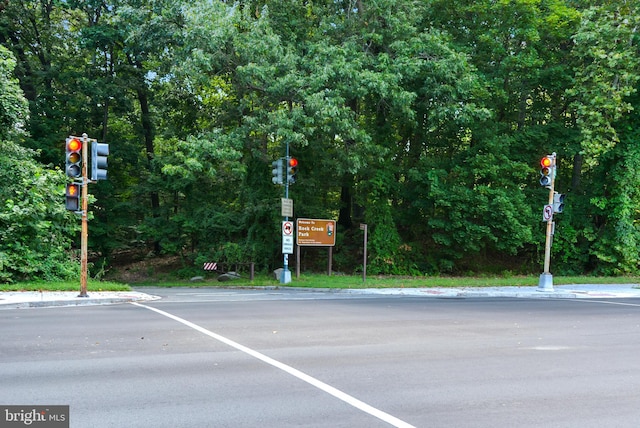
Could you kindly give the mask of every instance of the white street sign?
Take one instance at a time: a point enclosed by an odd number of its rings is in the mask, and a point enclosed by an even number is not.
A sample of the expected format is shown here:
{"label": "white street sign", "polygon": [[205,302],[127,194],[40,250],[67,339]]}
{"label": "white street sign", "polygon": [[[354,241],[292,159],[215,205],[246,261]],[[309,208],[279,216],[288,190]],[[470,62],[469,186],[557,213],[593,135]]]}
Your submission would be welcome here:
{"label": "white street sign", "polygon": [[293,222],[291,221],[283,221],[282,224],[282,235],[285,236],[293,236]]}
{"label": "white street sign", "polygon": [[543,221],[547,222],[551,220],[553,216],[554,208],[553,210],[553,205],[545,205],[543,211]]}
{"label": "white street sign", "polygon": [[285,254],[293,254],[294,243],[294,239],[293,236],[283,236],[282,239],[283,239],[282,244],[282,253]]}
{"label": "white street sign", "polygon": [[284,217],[293,217],[293,200],[291,199],[281,198],[281,216]]}
{"label": "white street sign", "polygon": [[293,254],[294,242],[294,236],[293,234],[294,230],[293,221],[282,221],[282,254]]}

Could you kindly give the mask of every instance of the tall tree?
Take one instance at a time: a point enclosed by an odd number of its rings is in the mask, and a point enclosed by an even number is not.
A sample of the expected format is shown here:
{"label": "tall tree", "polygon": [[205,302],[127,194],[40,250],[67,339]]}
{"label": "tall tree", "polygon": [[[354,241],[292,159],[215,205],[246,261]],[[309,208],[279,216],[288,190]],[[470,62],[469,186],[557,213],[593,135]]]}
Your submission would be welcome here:
{"label": "tall tree", "polygon": [[16,62],[12,54],[4,47],[0,46],[0,177],[3,184],[0,189],[0,282],[11,282],[23,279],[44,279],[67,278],[77,271],[69,261],[70,232],[74,230],[71,214],[66,213],[58,196],[64,195],[64,176],[60,170],[50,171],[34,159],[37,154],[33,151],[22,147],[17,143],[24,138],[24,129],[27,118],[27,102],[19,87],[18,82],[12,75]]}

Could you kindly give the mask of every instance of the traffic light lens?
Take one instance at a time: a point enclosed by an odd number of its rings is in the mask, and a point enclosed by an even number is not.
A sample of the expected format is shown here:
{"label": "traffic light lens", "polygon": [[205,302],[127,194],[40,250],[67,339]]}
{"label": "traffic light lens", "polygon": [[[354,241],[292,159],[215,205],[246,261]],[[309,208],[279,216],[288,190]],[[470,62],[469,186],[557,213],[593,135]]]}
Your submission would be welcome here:
{"label": "traffic light lens", "polygon": [[69,155],[69,161],[73,163],[78,163],[80,160],[80,154],[76,152],[74,152]]}
{"label": "traffic light lens", "polygon": [[81,170],[79,166],[75,165],[71,165],[68,169],[68,173],[70,177],[79,177],[81,173]]}
{"label": "traffic light lens", "polygon": [[289,166],[292,167],[297,167],[298,163],[297,159],[293,158],[289,159]]}
{"label": "traffic light lens", "polygon": [[79,186],[75,184],[70,184],[68,185],[67,186],[67,196],[77,196],[79,193]]}
{"label": "traffic light lens", "polygon": [[542,167],[544,168],[548,168],[552,166],[552,159],[549,157],[544,157],[540,162]]}
{"label": "traffic light lens", "polygon": [[550,174],[550,168],[546,167],[544,167],[541,171],[542,175],[546,176]]}
{"label": "traffic light lens", "polygon": [[78,151],[81,149],[82,145],[82,144],[79,140],[75,139],[73,139],[69,141],[68,145],[68,149],[71,151]]}

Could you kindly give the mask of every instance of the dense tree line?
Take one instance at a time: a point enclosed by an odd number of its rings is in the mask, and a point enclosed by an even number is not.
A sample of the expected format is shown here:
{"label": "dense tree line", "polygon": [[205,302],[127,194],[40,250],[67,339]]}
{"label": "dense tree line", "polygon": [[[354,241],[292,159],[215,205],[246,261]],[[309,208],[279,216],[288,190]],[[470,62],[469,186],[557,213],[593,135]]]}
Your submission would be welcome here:
{"label": "dense tree line", "polygon": [[[334,218],[339,222],[334,268],[346,271],[359,270],[362,247],[361,223],[369,224],[369,272],[396,274],[483,272],[539,272],[544,243],[543,207],[549,192],[539,185],[538,161],[547,153],[557,152],[559,166],[555,189],[567,194],[566,211],[558,216],[553,249],[553,272],[621,274],[640,271],[640,127],[638,87],[640,76],[640,7],[633,1],[533,0],[318,0],[250,0],[233,2],[208,0],[27,0],[0,2],[0,175],[3,179],[0,219],[0,280],[69,275],[68,258],[77,244],[74,214],[63,211],[64,137],[84,133],[110,144],[109,180],[91,185],[90,247],[94,257],[108,264],[121,254],[180,254],[186,267],[205,261],[254,261],[265,270],[279,265],[281,187],[271,184],[271,161],[283,156],[286,143],[300,163],[298,182],[289,189],[297,217]],[[305,266],[312,269],[316,253],[310,251]]]}

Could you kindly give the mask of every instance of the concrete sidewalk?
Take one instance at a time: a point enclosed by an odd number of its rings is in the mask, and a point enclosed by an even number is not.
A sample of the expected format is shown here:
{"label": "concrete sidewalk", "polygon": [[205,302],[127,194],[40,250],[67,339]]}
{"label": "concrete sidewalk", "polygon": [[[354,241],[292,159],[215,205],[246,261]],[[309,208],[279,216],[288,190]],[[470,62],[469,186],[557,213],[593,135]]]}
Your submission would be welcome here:
{"label": "concrete sidewalk", "polygon": [[[364,294],[394,295],[439,298],[478,298],[497,297],[551,299],[569,299],[573,298],[584,299],[640,298],[640,286],[636,284],[581,284],[555,286],[552,291],[545,290],[541,291],[536,287],[517,287],[513,286],[495,287],[424,288],[349,289],[337,289],[315,290],[355,295]],[[26,291],[22,292],[0,292],[0,309],[69,306],[114,304],[138,301],[152,301],[161,298],[138,291],[112,292],[89,292],[87,297],[78,297],[79,292],[47,292]],[[272,290],[280,287],[267,287],[265,290]],[[297,289],[294,287],[282,287],[289,289]],[[306,291],[312,291],[308,289],[299,289]],[[263,289],[261,286],[254,289]]]}
{"label": "concrete sidewalk", "polygon": [[0,292],[0,309],[69,306],[99,305],[123,303],[137,301],[147,301],[160,299],[160,297],[149,295],[145,293],[134,291],[112,292],[89,292],[87,297],[79,297],[79,292],[60,292],[46,291],[42,292],[34,291],[24,291],[20,292]]}
{"label": "concrete sidewalk", "polygon": [[574,285],[562,285],[553,287],[553,290],[540,290],[537,286],[529,287],[524,286],[482,287],[438,288],[416,288],[372,289],[357,289],[347,290],[351,293],[399,295],[450,298],[470,298],[495,297],[560,299],[582,298],[593,299],[618,298],[640,298],[640,286],[636,284],[578,284]]}

